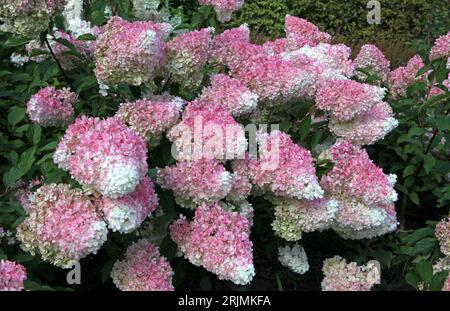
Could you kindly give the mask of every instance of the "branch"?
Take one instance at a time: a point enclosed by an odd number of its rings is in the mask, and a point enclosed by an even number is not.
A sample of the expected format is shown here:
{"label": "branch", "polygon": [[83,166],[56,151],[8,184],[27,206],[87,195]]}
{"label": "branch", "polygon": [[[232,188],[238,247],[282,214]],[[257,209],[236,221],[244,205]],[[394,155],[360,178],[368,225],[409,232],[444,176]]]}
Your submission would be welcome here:
{"label": "branch", "polygon": [[54,59],[63,75],[69,84],[73,92],[75,89],[70,78],[68,76],[60,63],[55,55],[47,38],[47,35],[45,35],[45,42],[51,54],[53,59]]}

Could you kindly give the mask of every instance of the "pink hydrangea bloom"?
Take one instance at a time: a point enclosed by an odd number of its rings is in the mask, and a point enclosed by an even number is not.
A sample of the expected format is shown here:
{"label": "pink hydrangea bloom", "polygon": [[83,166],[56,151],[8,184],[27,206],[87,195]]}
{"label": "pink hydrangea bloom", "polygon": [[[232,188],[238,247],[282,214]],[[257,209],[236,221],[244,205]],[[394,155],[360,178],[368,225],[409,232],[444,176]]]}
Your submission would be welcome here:
{"label": "pink hydrangea bloom", "polygon": [[339,209],[332,225],[333,229],[342,237],[346,239],[359,239],[370,238],[388,233],[396,230],[398,226],[394,203],[397,199],[397,194],[393,187],[396,180],[396,175],[387,175],[370,160],[365,150],[355,146],[348,141],[342,141],[335,144],[330,151],[332,161],[334,165],[333,169],[322,177],[321,184],[333,200],[338,201]]}
{"label": "pink hydrangea bloom", "polygon": [[184,104],[184,100],[175,97],[171,98],[156,97],[156,98],[138,100],[134,102],[129,102],[121,104],[116,114],[116,117],[123,121],[128,127],[137,133],[148,142],[151,147],[157,146],[163,134],[178,122],[181,110]]}
{"label": "pink hydrangea bloom", "polygon": [[147,150],[145,142],[140,136],[131,130],[117,118],[110,118],[104,119],[84,117],[76,118],[74,123],[69,126],[63,138],[60,142],[53,156],[54,162],[61,168],[70,172],[73,178],[85,186],[93,189],[107,197],[118,198],[132,192],[147,173]]}
{"label": "pink hydrangea bloom", "polygon": [[332,117],[329,124],[330,131],[340,139],[349,140],[356,145],[370,145],[383,138],[396,127],[398,126],[398,121],[394,118],[392,109],[388,103],[384,102],[378,102],[369,111],[365,112],[346,122],[341,122],[337,121]]}
{"label": "pink hydrangea bloom", "polygon": [[269,55],[262,46],[257,46],[250,44],[243,44],[235,48],[235,54],[234,58],[229,65],[233,77],[243,82],[250,90],[258,95],[261,101],[267,104],[272,104],[276,102],[287,102],[304,97],[308,86],[310,82],[310,77],[308,73],[294,66],[294,64],[288,60],[284,59],[279,55]]}
{"label": "pink hydrangea bloom", "polygon": [[388,83],[392,98],[395,99],[402,97],[406,95],[407,88],[415,82],[423,80],[426,78],[426,74],[416,78],[418,72],[424,65],[423,61],[419,55],[416,55],[408,61],[408,64],[404,67],[400,67],[390,72],[388,76]]}
{"label": "pink hydrangea bloom", "polygon": [[[74,45],[75,49],[88,61],[93,59],[96,43],[96,41],[89,41],[77,40],[74,36],[63,31],[55,31],[55,39],[65,39],[70,43]],[[55,40],[55,41],[51,43],[53,51],[58,61],[62,66],[64,70],[70,71],[75,67],[75,63],[80,59],[76,56],[69,54],[64,54],[70,50],[67,46],[60,43]]]}
{"label": "pink hydrangea bloom", "polygon": [[278,38],[272,41],[267,41],[263,44],[263,48],[267,51],[268,54],[272,55],[279,54],[283,53],[287,51],[287,45],[288,43],[286,38]]}
{"label": "pink hydrangea bloom", "polygon": [[66,1],[64,0],[2,0],[0,11],[0,18],[5,24],[1,27],[15,34],[26,37],[38,37],[40,33],[45,31],[48,27],[49,20],[60,13],[64,8]]}
{"label": "pink hydrangea bloom", "polygon": [[247,25],[244,24],[239,27],[226,30],[213,38],[211,50],[210,55],[210,61],[216,62],[220,64],[228,64],[232,61],[235,56],[235,50],[241,45],[245,45],[250,43],[250,31]]}
{"label": "pink hydrangea bloom", "polygon": [[322,43],[328,43],[331,41],[331,37],[328,33],[322,32],[313,24],[304,19],[299,18],[294,16],[286,15],[285,20],[285,32],[287,37],[296,36],[302,36],[311,41],[315,45]]}
{"label": "pink hydrangea bloom", "polygon": [[309,201],[301,200],[282,200],[275,203],[275,219],[272,225],[272,227],[276,234],[287,241],[296,241],[302,238],[302,232],[309,232],[326,230],[330,227],[337,213],[339,207],[337,202],[326,198]]}
{"label": "pink hydrangea bloom", "polygon": [[[355,69],[363,69],[367,70],[372,74],[379,76],[385,82],[390,71],[390,62],[378,48],[375,45],[367,44],[362,46],[360,51],[354,61],[354,65]],[[357,74],[360,79],[362,79],[366,77],[365,73],[359,72]]]}
{"label": "pink hydrangea bloom", "polygon": [[236,117],[251,113],[257,106],[258,96],[252,92],[240,81],[223,74],[212,75],[210,86],[204,89],[199,99],[200,101],[219,105],[225,107],[229,113]]}
{"label": "pink hydrangea bloom", "polygon": [[324,43],[320,43],[316,46],[312,47],[310,45],[306,45],[300,48],[290,52],[283,53],[282,57],[296,63],[298,58],[304,62],[305,58],[310,61],[314,61],[318,67],[322,67],[320,75],[322,79],[346,79],[352,77],[355,73],[353,61],[350,59],[351,53],[351,49],[347,46],[343,44],[337,44],[333,45]]}
{"label": "pink hydrangea bloom", "polygon": [[329,192],[333,198],[341,196],[348,198],[355,198],[368,205],[390,204],[396,201],[397,195],[393,187],[396,179],[396,175],[385,175],[382,170],[373,163],[365,150],[353,145],[350,141],[342,141],[335,144],[330,151],[332,162],[335,164],[332,170],[322,177],[321,184],[325,191]]}
{"label": "pink hydrangea bloom", "polygon": [[436,40],[434,45],[430,52],[429,57],[430,61],[432,61],[439,58],[446,58],[450,57],[450,32],[440,37]]}
{"label": "pink hydrangea bloom", "polygon": [[227,212],[217,205],[208,206],[203,205],[196,209],[194,218],[192,222],[187,221],[185,217],[182,217],[170,226],[170,231],[172,239],[176,242],[186,258],[193,264],[198,266],[202,266],[207,270],[215,274],[222,280],[229,280],[238,285],[245,285],[251,282],[255,273],[253,264],[252,247],[252,243],[249,237],[250,233],[250,225],[248,220],[242,215],[237,212]]}
{"label": "pink hydrangea bloom", "polygon": [[368,111],[377,103],[382,102],[387,89],[361,83],[351,80],[330,80],[328,81],[323,81],[319,87],[316,96],[316,104],[318,108],[329,112],[332,118],[337,121],[348,121],[361,114]]}
{"label": "pink hydrangea bloom", "polygon": [[397,229],[398,223],[394,204],[368,205],[358,199],[341,197],[337,201],[339,205],[339,210],[332,225],[332,229],[338,233],[343,239],[365,239],[377,237],[394,231]]}
{"label": "pink hydrangea bloom", "polygon": [[231,175],[219,161],[214,159],[201,159],[194,161],[185,161],[177,162],[174,166],[169,166],[159,171],[158,176],[158,182],[163,188],[173,190],[176,202],[180,205],[187,208],[195,208],[202,203],[211,204],[220,201],[230,192],[232,184],[232,179]]}
{"label": "pink hydrangea bloom", "polygon": [[338,256],[334,256],[336,257],[325,259],[323,267],[324,278],[321,284],[323,291],[370,291],[373,286],[379,283],[381,277],[379,269],[375,264],[370,262],[366,265],[362,266],[358,266],[356,262],[347,263],[346,260]]}
{"label": "pink hydrangea bloom", "polygon": [[203,79],[202,69],[206,64],[208,62],[212,41],[213,28],[205,28],[200,30],[188,32],[177,36],[167,43],[168,59],[167,68],[171,75],[171,79],[186,88],[193,89],[199,87]]}
{"label": "pink hydrangea bloom", "polygon": [[6,260],[0,260],[0,291],[20,291],[24,289],[24,282],[27,278],[27,273],[25,267],[15,262]]}
{"label": "pink hydrangea bloom", "polygon": [[249,173],[253,184],[278,196],[296,199],[303,199],[310,200],[323,197],[323,191],[319,185],[310,151],[295,144],[289,135],[277,130],[270,133],[259,133],[257,138],[259,146],[259,158],[250,158],[249,163]]}
{"label": "pink hydrangea bloom", "polygon": [[111,272],[111,277],[115,285],[122,291],[173,291],[172,278],[174,273],[167,259],[161,255],[157,247],[147,240],[141,239],[129,246],[125,254],[124,260],[118,260],[114,265]]}
{"label": "pink hydrangea bloom", "polygon": [[222,23],[224,23],[230,21],[233,12],[241,8],[241,7],[244,3],[244,0],[199,0],[199,3],[203,5],[212,5],[216,13],[218,21]]}
{"label": "pink hydrangea bloom", "polygon": [[17,227],[17,238],[21,243],[21,248],[34,255],[38,252],[43,259],[59,267],[68,268],[72,266],[81,259],[92,253],[96,253],[107,239],[107,230],[106,225],[96,207],[80,190],[71,188],[65,184],[49,184],[41,187],[35,192],[31,206],[24,221]]}
{"label": "pink hydrangea bloom", "polygon": [[232,162],[232,168],[233,172],[231,175],[231,190],[226,199],[235,202],[240,202],[246,199],[250,195],[252,188],[252,184],[251,184],[249,175],[247,170],[248,166],[243,164],[244,160],[236,160]]}
{"label": "pink hydrangea bloom", "polygon": [[171,26],[168,24],[158,24],[151,22],[129,22],[121,19],[120,17],[113,16],[104,28],[104,32],[98,37],[95,54],[96,64],[95,73],[99,81],[108,85],[115,85],[119,83],[126,83],[134,85],[140,85],[151,80],[164,62],[165,44],[163,40],[171,31]]}
{"label": "pink hydrangea bloom", "polygon": [[159,200],[154,188],[154,184],[148,177],[144,177],[133,192],[125,196],[118,199],[114,199],[103,197],[100,202],[100,208],[104,214],[104,217],[110,229],[123,233],[129,233],[137,229],[148,216],[157,208]]}
{"label": "pink hydrangea bloom", "polygon": [[450,257],[450,222],[447,218],[447,220],[443,220],[436,225],[435,235],[439,242],[441,251],[443,254]]}
{"label": "pink hydrangea bloom", "polygon": [[32,121],[43,126],[62,126],[70,123],[74,115],[74,111],[73,104],[77,101],[78,97],[77,95],[66,88],[59,90],[56,89],[51,85],[40,90],[31,97],[27,104],[27,113],[31,121]]}
{"label": "pink hydrangea bloom", "polygon": [[176,153],[174,156],[179,160],[195,160],[203,158],[214,158],[222,160],[238,158],[245,153],[247,146],[247,141],[243,126],[237,123],[228,111],[223,107],[218,105],[206,103],[196,100],[187,105],[182,117],[182,121],[176,125],[169,131],[167,136],[174,144]]}

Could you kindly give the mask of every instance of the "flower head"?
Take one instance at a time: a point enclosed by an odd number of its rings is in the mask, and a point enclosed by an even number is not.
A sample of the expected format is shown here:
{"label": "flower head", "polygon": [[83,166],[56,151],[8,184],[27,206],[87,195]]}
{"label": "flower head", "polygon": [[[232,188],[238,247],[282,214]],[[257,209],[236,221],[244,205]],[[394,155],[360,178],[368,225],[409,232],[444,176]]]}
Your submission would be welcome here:
{"label": "flower head", "polygon": [[123,121],[131,129],[137,133],[148,142],[151,147],[157,146],[164,132],[168,130],[177,123],[180,117],[181,108],[183,107],[184,101],[180,98],[175,97],[171,98],[155,97],[154,98],[138,100],[134,102],[129,102],[121,104],[116,114],[116,117]]}
{"label": "flower head", "polygon": [[114,199],[103,197],[100,202],[100,208],[104,214],[105,220],[110,228],[114,231],[118,231],[122,233],[129,233],[138,228],[147,217],[157,208],[159,200],[155,192],[153,183],[148,177],[144,177],[134,191],[127,195],[118,199]]}
{"label": "flower head", "polygon": [[76,94],[67,89],[58,90],[51,86],[49,86],[40,90],[31,97],[27,104],[27,113],[31,121],[32,121],[43,126],[60,126],[67,125],[72,120],[74,113],[73,104],[77,101],[78,97]]}
{"label": "flower head", "polygon": [[[390,62],[378,48],[375,45],[367,44],[362,46],[360,51],[354,61],[355,69],[363,69],[367,70],[372,74],[379,76],[383,81],[386,80],[388,75],[390,71]],[[367,76],[363,72],[358,72],[357,74],[359,78],[363,78]]]}
{"label": "flower head", "polygon": [[200,101],[219,105],[225,107],[229,113],[236,117],[250,113],[257,107],[258,96],[252,92],[243,84],[239,80],[231,78],[229,76],[222,74],[218,74],[211,77],[211,82],[210,86],[204,89],[199,99]]}
{"label": "flower head", "polygon": [[35,193],[25,220],[17,227],[17,238],[21,243],[21,248],[33,254],[39,253],[43,259],[50,262],[59,267],[68,268],[72,266],[81,259],[92,253],[96,253],[107,239],[107,230],[106,225],[96,207],[80,190],[71,188],[65,184],[51,184],[40,187]]}
{"label": "flower head", "polygon": [[24,282],[27,277],[26,268],[20,264],[12,261],[4,260],[0,260],[0,291],[18,291],[23,290],[24,286]]}
{"label": "flower head", "polygon": [[172,80],[186,88],[193,89],[197,88],[201,83],[203,79],[203,75],[202,70],[208,61],[212,42],[213,28],[205,28],[200,30],[188,32],[177,36],[167,43],[168,62],[167,67],[171,75]]}
{"label": "flower head", "polygon": [[207,270],[215,274],[222,280],[229,280],[238,285],[245,285],[250,283],[255,273],[253,264],[252,247],[252,243],[249,238],[250,232],[250,225],[248,220],[242,215],[237,212],[227,212],[217,205],[209,206],[203,205],[196,209],[193,221],[189,222],[186,218],[182,217],[170,226],[171,237],[176,242],[186,258],[195,265],[202,266]]}
{"label": "flower head", "polygon": [[356,262],[347,263],[346,260],[336,255],[335,257],[327,259],[324,262],[323,268],[324,278],[322,282],[322,291],[370,291],[373,286],[379,282],[380,277],[380,272],[376,265],[372,263],[362,266],[358,266]]}
{"label": "flower head", "polygon": [[80,117],[72,124],[68,128],[63,138],[60,142],[54,154],[54,162],[61,168],[70,172],[73,178],[85,186],[93,189],[107,197],[118,198],[132,192],[147,173],[147,148],[144,140],[131,130],[117,118],[108,118],[102,120],[98,118]]}
{"label": "flower head", "polygon": [[164,62],[165,44],[163,40],[168,34],[171,28],[169,24],[158,24],[151,22],[129,22],[121,19],[120,17],[114,16],[109,21],[104,28],[103,32],[98,38],[95,53],[96,64],[95,73],[99,81],[108,85],[115,85],[119,83],[126,83],[134,85],[140,85],[151,80]]}
{"label": "flower head", "polygon": [[202,203],[209,204],[215,203],[224,198],[231,191],[232,183],[232,176],[218,160],[212,159],[207,159],[203,158],[195,161],[185,161],[177,162],[174,166],[169,166],[161,170],[158,174],[158,182],[163,188],[172,190],[178,204],[184,207],[191,208],[195,208]]}
{"label": "flower head", "polygon": [[141,239],[129,246],[125,254],[124,260],[117,260],[112,269],[111,277],[115,285],[122,291],[173,291],[172,278],[174,273],[167,259],[160,255],[158,248],[153,244],[147,240]]}
{"label": "flower head", "polygon": [[280,262],[283,266],[287,267],[296,273],[300,274],[304,274],[309,270],[309,266],[305,250],[300,244],[295,244],[291,247],[287,246],[283,247],[279,247],[278,252],[278,258]]}

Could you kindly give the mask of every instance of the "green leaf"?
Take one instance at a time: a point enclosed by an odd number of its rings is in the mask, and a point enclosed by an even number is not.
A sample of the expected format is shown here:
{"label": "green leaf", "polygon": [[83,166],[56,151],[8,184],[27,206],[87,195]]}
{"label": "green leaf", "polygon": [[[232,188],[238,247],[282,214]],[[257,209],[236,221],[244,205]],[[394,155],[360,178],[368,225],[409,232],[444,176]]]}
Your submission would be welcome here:
{"label": "green leaf", "polygon": [[21,121],[25,118],[26,112],[25,108],[14,106],[15,107],[11,108],[9,113],[8,114],[8,123],[12,126],[14,127],[15,126]]}
{"label": "green leaf", "polygon": [[433,155],[429,154],[427,154],[423,156],[424,166],[425,171],[428,175],[436,164],[436,161]]}
{"label": "green leaf", "polygon": [[443,288],[446,280],[449,274],[448,271],[442,271],[435,274],[431,282],[430,283],[430,289],[433,291],[441,291]]}
{"label": "green leaf", "polygon": [[415,268],[418,275],[420,279],[421,280],[427,283],[430,283],[433,277],[433,267],[431,263],[425,260],[423,260],[417,263]]}
{"label": "green leaf", "polygon": [[97,37],[91,34],[84,34],[79,36],[78,35],[77,40],[86,41],[94,41],[98,38]]}
{"label": "green leaf", "polygon": [[36,124],[32,124],[30,128],[30,139],[33,144],[33,145],[37,145],[40,142],[42,134],[42,129],[40,125]]}
{"label": "green leaf", "polygon": [[450,130],[450,116],[438,116],[435,121],[436,121],[437,128],[441,131]]}
{"label": "green leaf", "polygon": [[166,236],[161,243],[160,250],[162,255],[166,257],[168,260],[172,260],[175,256],[177,252],[178,248],[177,244],[168,236]]}
{"label": "green leaf", "polygon": [[56,291],[52,287],[44,285],[42,285],[36,282],[29,280],[25,280],[24,282],[24,286],[26,290],[35,291]]}
{"label": "green leaf", "polygon": [[5,47],[12,47],[21,46],[26,44],[31,40],[26,38],[14,36],[9,38],[8,38],[4,44]]}
{"label": "green leaf", "polygon": [[407,273],[405,277],[406,282],[414,288],[417,288],[420,281],[419,277],[415,272],[411,271]]}
{"label": "green leaf", "polygon": [[284,291],[284,289],[280,279],[278,273],[275,273],[277,285],[278,291]]}
{"label": "green leaf", "polygon": [[14,258],[13,256],[13,260],[19,263],[28,262],[33,260],[34,258],[35,257],[31,254],[23,251],[20,251]]}
{"label": "green leaf", "polygon": [[415,172],[416,168],[416,166],[412,165],[408,165],[403,171],[403,177],[406,177],[411,175]]}
{"label": "green leaf", "polygon": [[308,135],[312,123],[311,116],[307,116],[301,123],[299,127],[300,140],[301,139],[305,139]]}
{"label": "green leaf", "polygon": [[420,206],[420,203],[419,198],[416,192],[412,192],[408,194],[408,196],[412,202],[418,206]]}

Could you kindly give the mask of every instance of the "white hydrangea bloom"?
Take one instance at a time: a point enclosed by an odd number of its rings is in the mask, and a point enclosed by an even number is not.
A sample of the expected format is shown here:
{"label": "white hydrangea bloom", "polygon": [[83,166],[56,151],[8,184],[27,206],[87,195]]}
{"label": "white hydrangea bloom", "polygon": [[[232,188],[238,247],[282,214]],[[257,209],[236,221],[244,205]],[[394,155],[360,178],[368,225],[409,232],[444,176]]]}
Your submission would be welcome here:
{"label": "white hydrangea bloom", "polygon": [[309,270],[309,266],[306,253],[303,247],[296,243],[293,247],[286,246],[284,247],[279,247],[278,252],[278,257],[280,262],[283,266],[287,267],[296,273],[300,274],[304,274]]}

